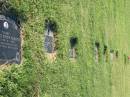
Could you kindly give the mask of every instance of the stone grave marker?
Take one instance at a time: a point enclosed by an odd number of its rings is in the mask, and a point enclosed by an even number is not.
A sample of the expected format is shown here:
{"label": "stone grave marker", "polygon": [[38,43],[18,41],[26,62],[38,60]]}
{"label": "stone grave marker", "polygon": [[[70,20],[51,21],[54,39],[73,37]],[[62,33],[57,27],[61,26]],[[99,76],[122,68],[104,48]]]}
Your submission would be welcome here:
{"label": "stone grave marker", "polygon": [[71,37],[70,40],[70,47],[71,47],[69,51],[69,57],[72,58],[76,58],[77,54],[76,56],[76,46],[78,42],[78,41],[77,37]]}
{"label": "stone grave marker", "polygon": [[103,56],[104,54],[104,60],[106,63],[108,59],[107,50],[108,49],[106,45],[104,45]]}
{"label": "stone grave marker", "polygon": [[53,61],[54,60],[56,59],[56,44],[55,33],[57,33],[57,27],[56,22],[49,19],[46,19],[45,22],[45,37],[44,44],[45,50],[49,59]]}
{"label": "stone grave marker", "polygon": [[94,51],[95,49],[95,55],[94,53],[95,57],[95,62],[98,63],[99,61],[99,50],[100,46],[99,42],[95,42],[95,46]]}
{"label": "stone grave marker", "polygon": [[5,15],[0,15],[0,64],[20,64],[21,60],[21,42],[20,29],[17,24],[13,20],[9,18],[4,16]]}
{"label": "stone grave marker", "polygon": [[54,36],[56,32],[57,34],[57,27],[55,22],[51,20],[47,19],[45,21],[45,42],[44,43],[46,52],[48,53],[52,53],[56,50],[55,47],[55,37]]}
{"label": "stone grave marker", "polygon": [[118,59],[119,55],[118,50],[114,53],[116,53],[116,59]]}

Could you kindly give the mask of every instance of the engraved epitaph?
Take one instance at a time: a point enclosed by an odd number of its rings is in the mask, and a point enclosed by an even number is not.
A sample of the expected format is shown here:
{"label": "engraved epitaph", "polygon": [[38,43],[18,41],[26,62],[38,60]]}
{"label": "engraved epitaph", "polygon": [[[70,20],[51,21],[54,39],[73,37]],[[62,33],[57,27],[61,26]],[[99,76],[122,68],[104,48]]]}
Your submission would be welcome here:
{"label": "engraved epitaph", "polygon": [[16,25],[15,21],[14,21],[9,18],[2,15],[0,15],[0,64],[20,64],[21,60],[21,43],[20,32],[20,28]]}

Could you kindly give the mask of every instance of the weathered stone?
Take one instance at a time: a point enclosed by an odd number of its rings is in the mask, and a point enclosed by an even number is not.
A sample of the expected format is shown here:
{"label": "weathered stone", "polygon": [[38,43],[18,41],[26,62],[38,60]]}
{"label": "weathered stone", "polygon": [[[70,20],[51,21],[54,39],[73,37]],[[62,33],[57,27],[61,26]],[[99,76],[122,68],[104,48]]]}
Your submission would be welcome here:
{"label": "weathered stone", "polygon": [[2,15],[0,15],[0,64],[11,64],[15,63],[16,64],[20,64],[21,60],[21,41],[20,32],[20,28],[16,25],[15,21],[14,21],[9,18]]}

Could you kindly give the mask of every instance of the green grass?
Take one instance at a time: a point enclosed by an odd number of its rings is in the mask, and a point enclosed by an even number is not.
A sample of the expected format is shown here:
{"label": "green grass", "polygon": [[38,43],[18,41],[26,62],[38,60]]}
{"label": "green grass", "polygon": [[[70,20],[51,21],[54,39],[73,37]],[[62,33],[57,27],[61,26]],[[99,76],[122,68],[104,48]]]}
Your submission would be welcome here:
{"label": "green grass", "polygon": [[[34,73],[37,77],[39,81],[40,78],[40,93],[41,97],[130,97],[130,64],[124,64],[124,54],[130,55],[129,47],[130,49],[130,42],[129,38],[130,36],[130,32],[129,25],[130,27],[130,22],[128,22],[130,15],[128,11],[130,10],[129,6],[130,4],[129,0],[61,0],[37,0],[39,1],[31,0],[10,0],[11,4],[18,9],[24,11],[27,18],[28,18],[27,22],[23,23],[23,31],[25,34],[23,50],[24,52],[23,58],[23,62],[24,66],[30,63],[35,73]],[[58,56],[55,62],[51,63],[46,58],[43,45],[44,37],[43,38],[45,28],[43,28],[44,20],[49,17],[50,17],[56,21],[58,25],[58,48],[57,52]],[[69,40],[71,36],[76,36],[78,39],[77,52],[78,50],[78,56],[75,63],[70,61],[68,55],[69,49],[70,47]],[[111,63],[109,58],[107,63],[103,61],[103,45],[108,45],[108,50],[113,49],[119,51],[119,58]],[[97,65],[94,61],[94,45],[95,41],[100,42],[100,61]],[[44,73],[40,75],[39,71]]]}

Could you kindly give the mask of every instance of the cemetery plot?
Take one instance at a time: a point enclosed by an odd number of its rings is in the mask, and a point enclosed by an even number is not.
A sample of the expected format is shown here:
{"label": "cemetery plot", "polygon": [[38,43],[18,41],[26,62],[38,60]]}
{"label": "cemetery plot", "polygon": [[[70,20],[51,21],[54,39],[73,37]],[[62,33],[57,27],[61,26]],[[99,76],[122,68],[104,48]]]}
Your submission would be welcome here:
{"label": "cemetery plot", "polygon": [[94,48],[95,52],[94,56],[95,54],[95,62],[98,63],[99,61],[99,50],[100,46],[99,42],[95,42],[95,47]]}
{"label": "cemetery plot", "polygon": [[76,45],[78,41],[79,40],[75,37],[71,37],[70,39],[70,43],[71,49],[69,51],[69,57],[72,58],[76,58]]}
{"label": "cemetery plot", "polygon": [[48,19],[46,19],[45,22],[45,39],[44,44],[45,50],[49,58],[49,59],[54,60],[56,59],[56,54],[57,44],[56,46],[57,42],[57,25],[55,21]]}
{"label": "cemetery plot", "polygon": [[15,63],[16,64],[20,64],[21,60],[21,43],[20,32],[20,28],[16,25],[15,21],[14,21],[9,18],[2,15],[0,15],[0,64],[11,64]]}

